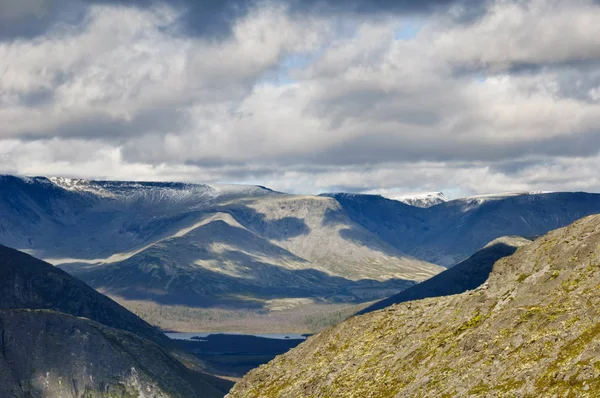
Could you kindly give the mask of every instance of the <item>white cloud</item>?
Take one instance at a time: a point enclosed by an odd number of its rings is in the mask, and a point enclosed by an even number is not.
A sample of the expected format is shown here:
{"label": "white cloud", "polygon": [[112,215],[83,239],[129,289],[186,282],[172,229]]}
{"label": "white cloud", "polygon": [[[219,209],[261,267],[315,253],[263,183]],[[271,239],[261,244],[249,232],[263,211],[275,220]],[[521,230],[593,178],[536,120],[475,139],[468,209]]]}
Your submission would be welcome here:
{"label": "white cloud", "polygon": [[[182,11],[162,4],[147,8],[100,5],[89,6],[83,24],[55,26],[40,37],[0,42],[0,152],[0,171],[10,173],[76,175],[87,177],[225,182],[259,182],[279,190],[321,192],[334,189],[371,190],[443,191],[471,193],[520,189],[545,190],[577,189],[600,190],[600,184],[592,170],[598,166],[600,111],[597,93],[600,82],[600,25],[600,6],[591,1],[562,2],[553,0],[524,2],[497,0],[480,19],[460,23],[438,13],[419,19],[419,32],[400,40],[395,37],[407,19],[391,16],[377,19],[343,15],[290,14],[283,6],[263,1],[232,25],[231,35],[221,40],[181,34],[177,29]],[[267,76],[289,69],[290,81],[283,83]],[[311,62],[290,63],[294,56]]]}

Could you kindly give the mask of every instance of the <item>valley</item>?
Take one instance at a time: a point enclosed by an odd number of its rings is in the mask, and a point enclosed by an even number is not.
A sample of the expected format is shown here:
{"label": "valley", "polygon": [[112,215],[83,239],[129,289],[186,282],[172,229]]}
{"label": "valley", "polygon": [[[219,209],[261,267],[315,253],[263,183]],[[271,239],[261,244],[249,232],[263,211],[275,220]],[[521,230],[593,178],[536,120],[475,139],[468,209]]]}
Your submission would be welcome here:
{"label": "valley", "polygon": [[44,259],[74,275],[161,329],[185,332],[211,331],[261,333],[313,333],[337,323],[374,302],[394,295],[434,276],[465,259],[495,239],[508,235],[535,237],[600,210],[600,195],[584,193],[516,193],[449,200],[441,195],[428,195],[419,207],[375,195],[342,194],[290,195],[259,186],[213,185],[153,182],[92,181],[61,178],[0,176],[0,242]]}
{"label": "valley", "polygon": [[[0,382],[21,394],[43,391],[51,395],[105,390],[112,394],[134,394],[142,388],[156,395],[222,397],[237,382],[229,397],[312,396],[387,397],[423,389],[419,368],[409,368],[401,363],[427,360],[435,370],[449,367],[445,354],[471,358],[471,347],[501,355],[480,341],[496,341],[503,332],[518,350],[523,341],[505,331],[512,315],[549,305],[545,302],[554,296],[573,311],[567,294],[582,284],[581,269],[585,264],[592,284],[598,219],[595,215],[563,228],[581,217],[600,212],[600,195],[584,193],[512,193],[451,200],[434,195],[404,199],[413,205],[379,196],[338,193],[316,196],[287,194],[256,186],[214,186],[194,184],[98,181],[0,176],[0,242],[22,251],[0,245],[0,328],[6,353],[0,356],[0,366],[10,370],[15,361],[34,368],[53,368],[46,378],[28,371]],[[497,369],[485,361],[478,365],[490,370],[488,378],[454,385],[443,374],[431,377],[451,395],[503,388],[514,379],[505,368],[499,387],[494,387]],[[69,346],[75,356],[94,362],[119,361],[125,367],[80,368],[80,360],[52,362],[49,350],[67,354],[60,342],[82,334],[94,338]],[[578,302],[584,312],[569,320],[560,312],[560,322],[587,327],[588,304]],[[380,375],[360,382],[352,379],[353,370],[337,364],[356,363],[358,374]],[[476,336],[464,337],[490,319],[495,323]],[[36,350],[39,363],[25,357],[20,346]],[[321,372],[330,372],[338,384],[322,383]],[[513,387],[525,391],[534,387],[518,380]],[[512,327],[535,327],[527,318]],[[66,377],[74,380],[68,392],[62,384]],[[24,327],[35,332],[25,339],[21,334]],[[578,296],[593,299],[587,287]],[[397,347],[398,354],[387,353],[385,347]],[[562,391],[560,386],[550,383],[550,391]],[[402,344],[416,344],[417,352]],[[393,383],[381,374],[397,377]],[[542,318],[536,327],[547,327]],[[14,377],[29,381],[21,385]]]}
{"label": "valley", "polygon": [[[145,320],[165,331],[186,332],[233,332],[247,334],[278,333],[314,333],[340,322],[369,306],[372,302],[356,304],[315,303],[310,299],[294,300],[271,300],[270,307],[262,309],[254,309],[242,308],[236,309],[186,306],[182,305],[165,305],[146,300],[127,300],[120,297],[112,296],[114,300]],[[293,301],[293,305],[289,305],[289,301]]]}

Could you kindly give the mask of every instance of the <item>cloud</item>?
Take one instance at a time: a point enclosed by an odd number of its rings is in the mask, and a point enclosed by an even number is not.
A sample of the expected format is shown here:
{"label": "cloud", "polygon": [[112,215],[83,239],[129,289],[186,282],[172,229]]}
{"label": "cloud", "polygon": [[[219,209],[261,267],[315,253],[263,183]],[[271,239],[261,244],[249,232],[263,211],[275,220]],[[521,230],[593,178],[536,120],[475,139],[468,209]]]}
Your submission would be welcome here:
{"label": "cloud", "polygon": [[[82,177],[260,183],[276,189],[298,192],[397,190],[451,191],[456,194],[525,189],[546,190],[575,189],[600,190],[600,184],[594,173],[600,149],[600,33],[594,21],[600,18],[600,4],[591,0],[559,1],[552,0],[475,2],[465,1],[396,2],[378,1],[324,1],[189,3],[94,1],[69,0],[74,5],[67,14],[55,14],[66,3],[55,0],[29,0],[17,3],[0,0],[3,20],[17,21],[27,18],[54,22],[18,39],[0,42],[0,173],[77,175]],[[205,5],[222,31],[193,15],[200,3]],[[189,33],[189,19],[210,33]]]}
{"label": "cloud", "polygon": [[600,56],[600,26],[597,22],[600,17],[600,9],[595,3],[588,0],[575,0],[567,2],[556,0],[508,1],[504,0],[495,2],[484,16],[472,24],[455,26],[442,33],[435,39],[434,44],[441,56],[463,67],[482,68],[497,72],[511,68],[548,66],[583,62],[591,60],[597,60]]}
{"label": "cloud", "polygon": [[0,0],[0,38],[8,39],[21,38],[30,39],[46,34],[48,30],[65,25],[79,25],[84,23],[84,16],[88,7],[103,6],[114,6],[145,9],[167,5],[179,11],[177,24],[173,30],[179,34],[220,40],[230,36],[237,21],[246,17],[253,10],[262,5],[279,6],[286,8],[290,13],[302,16],[318,13],[333,15],[341,14],[359,16],[363,18],[395,14],[401,15],[414,14],[426,14],[449,10],[456,16],[472,16],[480,14],[486,1],[478,0],[425,0],[421,1],[401,0],[217,0],[18,0]]}

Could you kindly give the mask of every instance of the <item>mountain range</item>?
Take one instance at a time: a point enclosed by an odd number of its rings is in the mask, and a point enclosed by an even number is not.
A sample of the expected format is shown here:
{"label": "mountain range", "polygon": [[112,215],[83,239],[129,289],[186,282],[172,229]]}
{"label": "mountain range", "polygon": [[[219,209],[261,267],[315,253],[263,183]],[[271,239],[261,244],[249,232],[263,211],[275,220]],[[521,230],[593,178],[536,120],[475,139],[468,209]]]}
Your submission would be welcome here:
{"label": "mountain range", "polygon": [[214,185],[148,182],[93,181],[57,178],[0,176],[0,243],[25,251],[60,267],[110,296],[131,300],[147,300],[166,305],[261,309],[273,301],[307,299],[319,303],[356,303],[385,298],[427,279],[465,259],[494,239],[508,235],[535,237],[589,214],[600,212],[600,195],[584,193],[518,193],[443,201],[433,206],[419,207],[375,195],[344,194],[295,195],[278,192],[259,186]]}
{"label": "mountain range", "polygon": [[324,194],[337,200],[351,219],[386,242],[404,252],[422,260],[449,267],[465,259],[490,242],[500,237],[516,235],[528,238],[540,236],[551,230],[565,226],[585,216],[600,213],[600,194],[577,192],[548,193],[540,192],[517,192],[513,193],[476,196],[449,201],[427,208],[420,208],[376,195],[338,194]]}
{"label": "mountain range", "polygon": [[443,203],[450,201],[442,192],[429,192],[427,193],[408,194],[386,195],[385,197],[416,207],[427,208]]}
{"label": "mountain range", "polygon": [[600,389],[600,328],[598,324],[600,303],[600,215],[594,215],[552,232],[519,249],[512,255],[496,261],[488,280],[477,289],[454,295],[406,302],[353,318],[313,336],[296,348],[249,373],[229,394],[228,398],[273,397],[347,397],[351,398],[406,397],[597,397]]}

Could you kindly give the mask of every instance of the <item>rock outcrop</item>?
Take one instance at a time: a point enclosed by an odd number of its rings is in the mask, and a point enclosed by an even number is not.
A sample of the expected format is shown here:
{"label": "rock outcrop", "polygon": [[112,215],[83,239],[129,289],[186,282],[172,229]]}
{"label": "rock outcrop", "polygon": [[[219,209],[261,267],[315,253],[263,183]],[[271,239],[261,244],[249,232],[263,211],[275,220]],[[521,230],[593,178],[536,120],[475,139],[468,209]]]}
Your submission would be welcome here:
{"label": "rock outcrop", "polygon": [[106,327],[96,322],[49,310],[4,310],[0,311],[0,397],[86,398],[131,397],[159,398],[222,397],[227,390],[228,383],[213,377],[199,374],[187,368],[156,344],[125,331]]}

